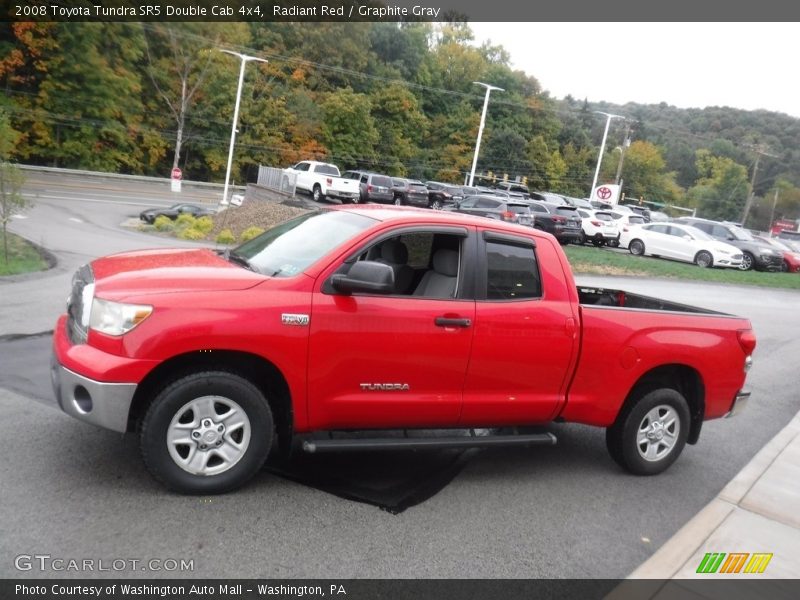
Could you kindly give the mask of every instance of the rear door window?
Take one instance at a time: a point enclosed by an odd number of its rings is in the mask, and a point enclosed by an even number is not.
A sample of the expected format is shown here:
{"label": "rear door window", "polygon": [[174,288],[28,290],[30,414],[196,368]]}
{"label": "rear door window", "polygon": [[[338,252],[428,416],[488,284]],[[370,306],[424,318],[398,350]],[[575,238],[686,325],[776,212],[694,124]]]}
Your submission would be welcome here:
{"label": "rear door window", "polygon": [[487,277],[486,300],[521,300],[541,297],[542,289],[535,249],[528,245],[519,245],[489,240],[486,244],[487,260]]}

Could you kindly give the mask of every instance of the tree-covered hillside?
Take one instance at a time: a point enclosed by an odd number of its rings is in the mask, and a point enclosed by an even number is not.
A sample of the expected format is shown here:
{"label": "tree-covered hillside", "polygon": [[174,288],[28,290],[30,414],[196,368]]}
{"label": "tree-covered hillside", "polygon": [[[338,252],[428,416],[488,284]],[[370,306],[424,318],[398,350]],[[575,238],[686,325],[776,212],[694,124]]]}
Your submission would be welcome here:
{"label": "tree-covered hillside", "polygon": [[621,179],[627,196],[698,208],[699,215],[740,220],[756,164],[755,204],[747,225],[765,228],[777,197],[775,217],[800,218],[800,120],[781,114],[718,107],[688,111],[664,105],[613,105],[580,99],[552,99],[533,76],[511,69],[509,55],[501,46],[475,46],[468,24],[385,23],[1,23],[0,30],[0,137],[13,140],[12,159],[31,164],[164,176],[177,164],[189,179],[221,182],[224,175],[240,60],[218,50],[224,48],[269,60],[247,63],[234,165],[234,180],[253,179],[258,164],[285,166],[302,159],[317,158],[337,163],[343,169],[359,167],[418,178],[462,182],[470,169],[484,95],[476,80],[504,88],[491,97],[477,172],[525,179],[531,188],[587,196],[606,119],[592,111],[615,112],[629,119],[612,121],[599,181],[613,182],[622,161]]}

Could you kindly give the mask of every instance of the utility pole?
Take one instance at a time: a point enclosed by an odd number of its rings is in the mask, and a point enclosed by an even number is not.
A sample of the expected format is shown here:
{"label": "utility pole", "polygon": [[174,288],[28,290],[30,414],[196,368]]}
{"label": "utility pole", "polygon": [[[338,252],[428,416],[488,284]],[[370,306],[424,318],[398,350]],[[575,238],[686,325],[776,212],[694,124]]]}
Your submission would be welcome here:
{"label": "utility pole", "polygon": [[615,184],[620,184],[621,180],[621,175],[624,161],[625,151],[629,147],[631,142],[630,137],[630,122],[626,120],[624,140],[622,146],[620,147],[621,153],[615,177]]}
{"label": "utility pole", "polygon": [[779,195],[779,189],[776,187],[773,200],[770,219],[769,224],[770,232],[774,221],[774,217],[777,203]]}
{"label": "utility pole", "polygon": [[741,221],[742,227],[746,227],[746,223],[754,200],[755,188],[756,179],[761,157],[761,155],[776,158],[776,156],[766,152],[767,147],[760,145],[754,148],[757,155],[755,161],[750,185],[750,189],[742,215]]}

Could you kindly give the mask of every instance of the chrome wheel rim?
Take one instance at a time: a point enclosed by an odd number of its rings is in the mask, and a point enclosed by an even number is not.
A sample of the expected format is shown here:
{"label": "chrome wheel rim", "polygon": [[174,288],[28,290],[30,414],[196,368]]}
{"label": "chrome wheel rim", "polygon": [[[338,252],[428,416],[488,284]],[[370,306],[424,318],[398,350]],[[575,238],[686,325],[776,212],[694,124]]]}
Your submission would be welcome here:
{"label": "chrome wheel rim", "polygon": [[659,405],[648,412],[641,421],[637,430],[636,445],[639,455],[648,462],[655,462],[661,460],[671,453],[677,442],[680,432],[680,421],[677,411],[669,405]]}
{"label": "chrome wheel rim", "polygon": [[701,253],[698,257],[697,264],[702,267],[707,267],[711,265],[712,260],[710,256],[705,253]]}
{"label": "chrome wheel rim", "polygon": [[749,255],[745,254],[744,254],[742,258],[742,261],[740,265],[740,269],[743,270],[749,270],[752,266],[752,260]]}
{"label": "chrome wheel rim", "polygon": [[204,396],[191,400],[176,412],[167,430],[166,441],[169,453],[174,462],[185,471],[194,475],[207,476],[220,474],[232,468],[246,453],[251,437],[251,425],[248,416],[238,403],[221,396]]}

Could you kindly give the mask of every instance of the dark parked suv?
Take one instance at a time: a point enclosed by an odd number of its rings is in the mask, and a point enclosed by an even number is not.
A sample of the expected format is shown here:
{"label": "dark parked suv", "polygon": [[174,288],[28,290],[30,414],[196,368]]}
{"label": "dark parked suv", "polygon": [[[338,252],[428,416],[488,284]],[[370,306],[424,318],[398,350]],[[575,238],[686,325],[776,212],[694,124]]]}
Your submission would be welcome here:
{"label": "dark parked suv", "polygon": [[469,197],[463,200],[458,201],[452,206],[445,209],[455,212],[486,217],[527,226],[531,226],[534,222],[528,204],[514,202],[504,198],[491,195],[479,195]]}
{"label": "dark parked suv", "polygon": [[734,246],[742,250],[743,257],[740,269],[745,270],[755,269],[760,270],[780,271],[783,261],[782,254],[766,243],[757,240],[746,230],[734,224],[691,217],[683,217],[672,220],[675,222],[690,225],[702,231],[719,240]]}
{"label": "dark parked suv", "polygon": [[393,185],[392,189],[395,205],[411,205],[428,207],[430,205],[428,192],[428,188],[420,181],[401,178],[392,178]]}
{"label": "dark parked suv", "polygon": [[561,244],[566,244],[571,242],[580,243],[583,237],[582,226],[582,219],[576,208],[565,204],[560,206],[552,203],[533,201],[529,201],[528,204],[534,217],[534,227],[554,235]]}
{"label": "dark parked suv", "polygon": [[465,196],[461,186],[438,182],[428,181],[424,183],[428,189],[430,207],[434,209],[440,209],[447,205],[450,205],[460,200]]}

